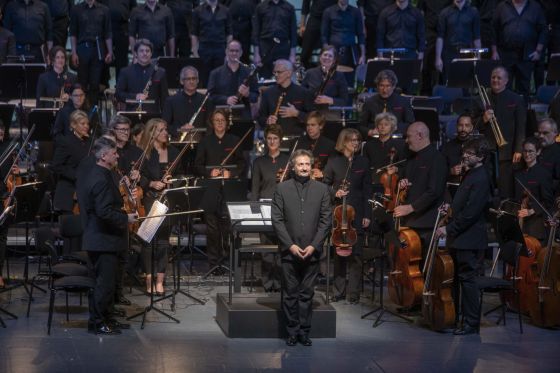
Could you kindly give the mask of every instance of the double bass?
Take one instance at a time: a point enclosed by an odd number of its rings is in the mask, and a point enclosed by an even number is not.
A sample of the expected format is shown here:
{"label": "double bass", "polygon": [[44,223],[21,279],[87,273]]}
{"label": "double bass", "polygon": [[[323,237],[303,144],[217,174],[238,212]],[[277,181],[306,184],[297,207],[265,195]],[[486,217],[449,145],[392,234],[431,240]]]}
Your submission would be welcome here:
{"label": "double bass", "polygon": [[534,325],[541,327],[551,327],[560,325],[560,245],[555,240],[557,229],[559,222],[560,211],[558,211],[549,219],[550,229],[546,248],[543,248],[538,254],[535,262],[532,267],[533,274],[538,280],[535,285],[536,289],[530,296],[528,303],[530,316]]}
{"label": "double bass", "polygon": [[438,331],[447,328],[453,327],[455,323],[455,307],[452,295],[453,289],[454,267],[453,260],[446,250],[439,250],[438,245],[439,239],[436,234],[438,228],[444,225],[445,220],[449,215],[447,209],[442,205],[438,210],[438,214],[436,220],[423,270],[424,276],[424,282],[422,308],[422,313],[425,321],[430,325],[431,329]]}
{"label": "double bass", "polygon": [[[388,248],[389,258],[391,265],[391,270],[388,277],[388,293],[391,300],[396,305],[407,308],[420,303],[422,299],[422,293],[424,282],[419,266],[422,259],[421,244],[420,238],[414,230],[400,226],[400,218],[395,219],[395,230],[398,234],[399,246],[389,243]],[[401,189],[399,185],[397,192],[397,206],[403,202],[406,196],[406,189]]]}
{"label": "double bass", "polygon": [[[357,230],[351,225],[355,218],[355,209],[351,206],[347,204],[347,195],[342,196],[342,204],[335,207],[333,214],[333,227],[331,237],[331,241],[336,250],[337,255],[344,257],[350,256],[352,253],[352,247],[357,243]],[[349,171],[352,166],[352,158],[348,164],[345,175],[340,187],[344,191],[348,190],[349,183],[347,179]]]}

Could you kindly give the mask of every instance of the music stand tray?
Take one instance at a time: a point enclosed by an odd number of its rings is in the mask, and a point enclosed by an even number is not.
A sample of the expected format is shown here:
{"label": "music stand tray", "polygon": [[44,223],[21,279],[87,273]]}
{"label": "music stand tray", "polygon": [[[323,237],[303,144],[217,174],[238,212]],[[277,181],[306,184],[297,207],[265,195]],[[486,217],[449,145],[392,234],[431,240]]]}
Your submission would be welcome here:
{"label": "music stand tray", "polygon": [[0,65],[0,75],[3,79],[0,79],[0,99],[4,100],[20,98],[22,93],[21,88],[24,84],[23,95],[24,99],[36,98],[36,88],[39,75],[46,71],[46,64],[32,63],[23,64],[19,63],[7,63]]}
{"label": "music stand tray", "polygon": [[58,112],[58,109],[33,109],[29,114],[28,121],[28,125],[30,128],[35,124],[35,130],[30,139],[30,141],[52,141],[52,129],[55,122],[56,116]]}
{"label": "music stand tray", "polygon": [[165,69],[169,89],[175,89],[182,88],[183,86],[179,79],[181,69],[186,66],[193,66],[199,71],[199,88],[207,88],[207,77],[209,72],[205,64],[201,58],[189,58],[167,57],[158,57],[158,65]]}
{"label": "music stand tray", "polygon": [[144,123],[144,124],[151,119],[160,117],[161,116],[157,113],[152,113],[144,111],[120,111],[116,113],[118,114],[116,115],[122,115],[126,117],[131,120],[133,126],[138,123]]}

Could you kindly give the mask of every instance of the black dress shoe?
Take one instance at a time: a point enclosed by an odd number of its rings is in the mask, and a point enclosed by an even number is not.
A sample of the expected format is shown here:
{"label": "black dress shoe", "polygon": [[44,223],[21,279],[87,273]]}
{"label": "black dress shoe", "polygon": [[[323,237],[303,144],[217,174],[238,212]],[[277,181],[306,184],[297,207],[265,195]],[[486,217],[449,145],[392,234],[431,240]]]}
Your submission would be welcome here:
{"label": "black dress shoe", "polygon": [[115,304],[128,306],[131,305],[131,301],[129,300],[125,297],[121,295],[116,297],[115,298]]}
{"label": "black dress shoe", "polygon": [[115,329],[122,329],[120,330],[126,329],[130,329],[130,324],[126,323],[122,323],[114,319],[110,319],[107,324],[112,328]]}
{"label": "black dress shoe", "polygon": [[456,335],[466,335],[478,333],[478,327],[474,326],[471,326],[467,324],[464,324],[462,328],[458,328],[453,331],[453,334]]}
{"label": "black dress shoe", "polygon": [[88,324],[88,331],[89,333],[105,335],[117,335],[121,334],[121,330],[112,328],[112,327],[105,323],[101,323],[96,325],[94,324]]}
{"label": "black dress shoe", "polygon": [[286,345],[291,346],[295,346],[297,343],[297,337],[295,336],[289,336],[286,340]]}
{"label": "black dress shoe", "polygon": [[299,335],[299,342],[304,346],[312,346],[312,342],[310,338],[306,335]]}

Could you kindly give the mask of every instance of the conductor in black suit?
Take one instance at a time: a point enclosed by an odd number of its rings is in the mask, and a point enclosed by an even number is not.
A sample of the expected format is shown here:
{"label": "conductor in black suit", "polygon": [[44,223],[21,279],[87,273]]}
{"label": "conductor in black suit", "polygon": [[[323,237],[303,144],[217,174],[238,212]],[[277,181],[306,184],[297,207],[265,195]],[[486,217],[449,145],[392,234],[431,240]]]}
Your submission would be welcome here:
{"label": "conductor in black suit", "polygon": [[101,138],[94,143],[93,152],[97,163],[89,171],[88,178],[82,178],[78,181],[77,190],[78,198],[81,209],[81,215],[83,230],[83,247],[88,253],[95,276],[95,286],[93,294],[89,301],[90,317],[88,323],[88,331],[98,334],[120,334],[120,328],[125,328],[127,324],[121,324],[110,318],[110,311],[114,296],[118,261],[117,252],[126,247],[127,223],[132,222],[136,219],[135,214],[126,214],[123,209],[123,201],[111,170],[116,167],[118,160],[116,143],[106,138]]}
{"label": "conductor in black suit", "polygon": [[328,185],[310,179],[311,166],[313,162],[313,155],[308,150],[296,150],[291,159],[291,165],[295,174],[294,178],[278,185],[273,198],[271,214],[273,228],[278,237],[282,260],[282,282],[283,292],[282,309],[286,318],[288,337],[286,344],[293,347],[298,341],[306,346],[311,346],[310,333],[315,280],[319,272],[319,261],[325,238],[330,230],[332,210]]}

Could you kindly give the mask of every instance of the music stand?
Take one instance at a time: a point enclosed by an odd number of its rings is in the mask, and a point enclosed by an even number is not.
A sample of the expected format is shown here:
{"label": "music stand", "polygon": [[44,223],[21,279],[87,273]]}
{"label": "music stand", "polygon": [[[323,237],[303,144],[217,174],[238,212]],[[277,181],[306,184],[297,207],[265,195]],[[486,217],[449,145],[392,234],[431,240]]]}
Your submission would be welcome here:
{"label": "music stand", "polygon": [[186,66],[193,66],[199,71],[199,88],[206,88],[208,79],[209,72],[206,65],[201,58],[188,58],[166,57],[159,57],[157,62],[159,66],[165,69],[169,89],[175,89],[182,88],[183,86],[179,78],[181,69]]}
{"label": "music stand", "polygon": [[36,88],[39,75],[45,72],[46,66],[45,64],[32,63],[7,63],[0,65],[0,75],[2,78],[0,81],[0,99],[8,101],[6,100],[17,98],[24,98],[28,99],[36,97]]}
{"label": "music stand", "polygon": [[[199,202],[203,193],[203,188],[198,186],[191,187],[186,186],[181,188],[166,189],[164,192],[164,197],[171,212],[188,211],[196,209],[195,205]],[[169,219],[168,224],[172,226],[177,222],[179,226],[177,248],[177,253],[171,258],[175,266],[173,267],[174,281],[174,289],[171,294],[164,297],[161,299],[172,298],[171,310],[175,310],[175,296],[180,293],[203,305],[206,303],[206,302],[194,296],[188,291],[181,290],[181,280],[180,261],[181,245],[182,225],[179,217],[174,217]],[[190,227],[191,213],[187,217],[187,227]],[[187,289],[188,289],[189,283],[187,279]]]}
{"label": "music stand", "polygon": [[364,85],[367,88],[376,88],[375,79],[378,73],[383,70],[392,70],[398,77],[398,86],[407,92],[407,89],[411,87],[413,83],[418,83],[421,75],[421,60],[413,59],[395,59],[392,61],[388,59],[374,59],[367,62],[366,75]]}
{"label": "music stand", "polygon": [[29,141],[52,141],[52,130],[55,119],[59,109],[32,109],[28,117],[28,124],[31,128],[35,124],[35,130],[32,135]]}
{"label": "music stand", "polygon": [[428,127],[430,132],[430,140],[433,142],[438,142],[441,140],[440,136],[440,132],[439,115],[437,109],[433,108],[425,107],[413,107],[414,116],[416,121],[420,121],[425,123]]}
{"label": "music stand", "polygon": [[131,120],[133,126],[136,124],[140,123],[144,123],[144,124],[151,119],[160,117],[158,113],[151,113],[144,111],[120,111],[116,113],[118,114],[116,115],[122,115],[126,117],[130,120]]}
{"label": "music stand", "polygon": [[[412,320],[386,307],[384,303],[384,296],[383,287],[384,277],[385,257],[389,258],[387,249],[389,244],[394,245],[395,250],[399,250],[401,245],[397,233],[394,229],[394,221],[392,216],[393,215],[386,211],[382,203],[378,201],[375,198],[369,201],[372,207],[372,216],[377,222],[380,228],[381,238],[381,245],[384,249],[380,257],[381,261],[380,266],[379,297],[379,306],[372,310],[362,315],[361,320],[373,314],[378,313],[372,327],[377,327],[383,322],[382,317],[384,313],[388,313],[393,316],[399,318],[408,322],[412,322]],[[375,286],[375,279],[373,279],[373,286]]]}

